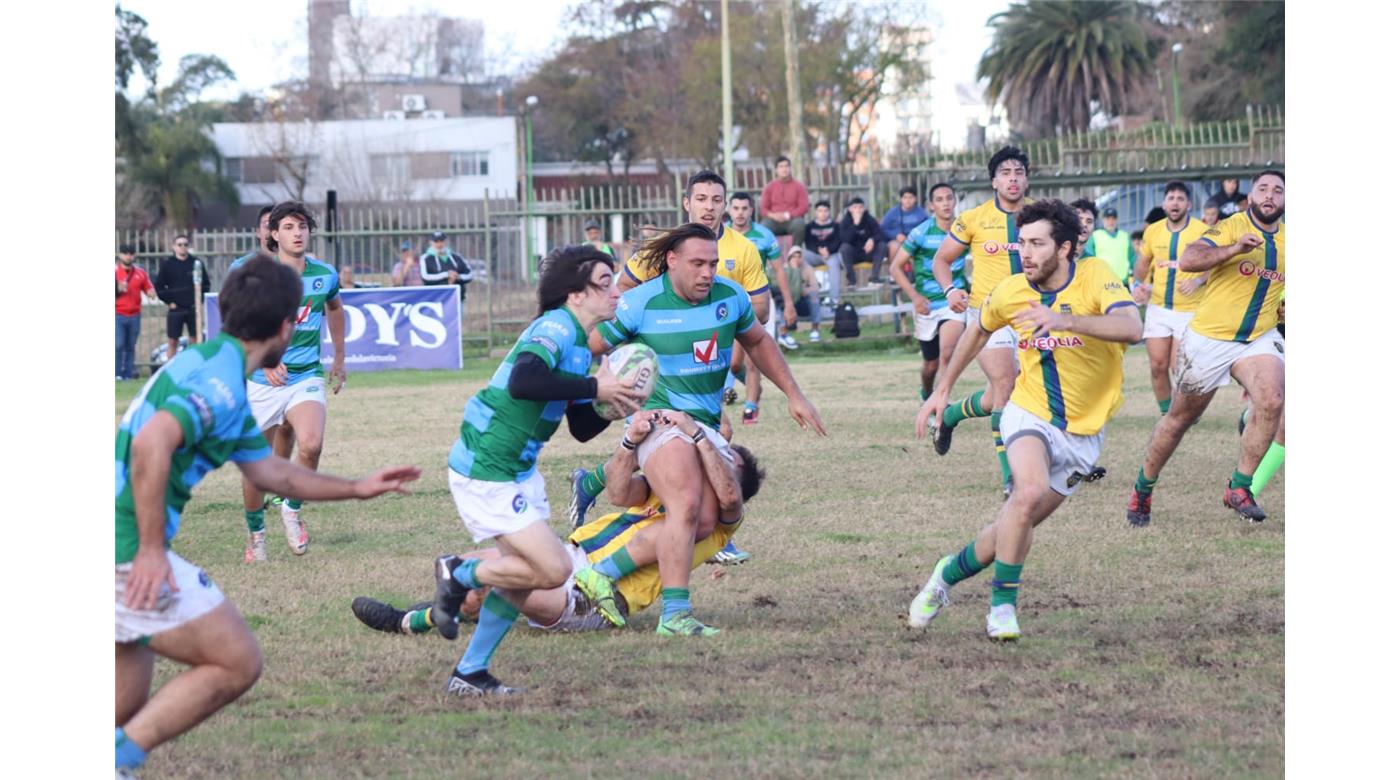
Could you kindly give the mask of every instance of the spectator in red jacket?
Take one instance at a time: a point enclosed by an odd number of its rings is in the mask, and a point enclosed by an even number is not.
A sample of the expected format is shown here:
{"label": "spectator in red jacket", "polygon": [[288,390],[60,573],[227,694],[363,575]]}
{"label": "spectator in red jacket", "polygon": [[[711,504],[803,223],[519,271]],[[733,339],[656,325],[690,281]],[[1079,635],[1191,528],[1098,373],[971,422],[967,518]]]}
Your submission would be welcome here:
{"label": "spectator in red jacket", "polygon": [[764,187],[760,200],[761,223],[777,236],[789,235],[792,243],[799,246],[803,244],[805,220],[809,207],[808,193],[804,185],[793,178],[791,162],[787,157],[781,156],[777,159],[776,168],[777,178],[771,181]]}
{"label": "spectator in red jacket", "polygon": [[116,341],[115,346],[116,380],[134,379],[138,377],[135,361],[135,350],[140,331],[141,310],[143,293],[151,298],[155,298],[155,289],[146,271],[135,264],[135,247],[129,244],[120,245],[115,272],[116,283],[115,290]]}

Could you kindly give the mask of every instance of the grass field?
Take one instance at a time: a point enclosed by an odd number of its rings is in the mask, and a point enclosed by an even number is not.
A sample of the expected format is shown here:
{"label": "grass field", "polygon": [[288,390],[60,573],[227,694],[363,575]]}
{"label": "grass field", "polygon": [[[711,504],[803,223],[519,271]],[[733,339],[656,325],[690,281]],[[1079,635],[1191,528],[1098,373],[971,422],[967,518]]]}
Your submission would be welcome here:
{"label": "grass field", "polygon": [[[496,654],[495,673],[532,691],[512,701],[451,700],[438,692],[465,643],[373,633],[356,623],[348,607],[355,594],[406,602],[431,597],[431,560],[437,553],[471,547],[447,492],[445,462],[466,398],[483,384],[495,365],[475,362],[464,373],[355,375],[332,403],[323,470],[349,475],[400,461],[423,466],[415,494],[362,503],[312,505],[304,511],[313,544],[305,559],[293,558],[270,515],[269,563],[247,567],[237,473],[231,465],[208,477],[195,492],[174,550],[206,569],[248,618],[267,656],[264,675],[251,693],[149,759],[146,777],[581,776],[949,777],[967,775],[1279,776],[1284,769],[1284,475],[1260,499],[1271,515],[1265,525],[1247,528],[1219,504],[1237,455],[1238,388],[1228,388],[1186,439],[1158,486],[1151,528],[1128,529],[1123,510],[1157,411],[1148,386],[1145,351],[1127,353],[1127,402],[1108,430],[1102,458],[1108,478],[1083,487],[1040,529],[1024,573],[1019,615],[1025,638],[1015,646],[994,646],[983,638],[989,576],[959,585],[952,606],[924,633],[903,627],[904,610],[938,557],[965,544],[1000,506],[999,477],[986,422],[964,423],[945,459],[911,435],[917,403],[917,358],[913,351],[794,359],[794,372],[828,424],[828,440],[799,431],[787,416],[781,395],[769,386],[759,426],[736,426],[737,440],[753,448],[769,476],[736,540],[755,557],[741,568],[701,567],[692,584],[698,613],[725,633],[712,639],[664,641],[653,635],[657,608],[635,617],[627,630],[558,637],[517,629]],[[570,469],[603,459],[615,442],[616,429],[585,445],[560,432],[540,461],[561,531]],[[138,388],[118,389],[118,416]],[[175,669],[161,664],[157,684]]]}

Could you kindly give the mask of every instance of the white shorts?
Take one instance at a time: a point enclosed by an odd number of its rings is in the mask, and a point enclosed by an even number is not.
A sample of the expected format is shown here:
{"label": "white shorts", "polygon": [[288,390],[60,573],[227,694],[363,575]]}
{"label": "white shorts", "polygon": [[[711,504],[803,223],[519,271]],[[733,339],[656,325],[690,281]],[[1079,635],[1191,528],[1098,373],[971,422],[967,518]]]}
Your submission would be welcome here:
{"label": "white shorts", "polygon": [[323,377],[310,377],[295,383],[278,387],[260,384],[249,381],[247,385],[247,398],[254,418],[261,430],[266,430],[280,424],[284,421],[287,410],[301,403],[311,401],[326,407],[325,382]]}
{"label": "white shorts", "polygon": [[115,642],[120,643],[137,642],[188,623],[208,613],[226,599],[216,584],[200,569],[167,549],[167,555],[178,589],[172,592],[167,584],[163,584],[155,608],[150,610],[132,610],[124,604],[127,583],[133,564],[129,562],[116,565],[116,623]]}
{"label": "white shorts", "polygon": [[535,521],[547,522],[551,515],[543,477],[537,470],[523,482],[498,482],[468,478],[449,468],[449,487],[460,517],[476,543],[522,530]]}
{"label": "white shorts", "polygon": [[1101,451],[1104,434],[1102,429],[1095,435],[1077,435],[1063,430],[1008,401],[1001,415],[1001,434],[1008,450],[1014,440],[1023,436],[1035,436],[1043,441],[1049,455],[1049,484],[1052,490],[1064,496],[1071,495],[1085,476],[1092,472]]}
{"label": "white shorts", "polygon": [[[984,351],[990,349],[1015,349],[1018,341],[1015,331],[1009,324],[993,332],[983,348]],[[976,324],[979,328],[981,323],[980,314],[980,309],[969,307],[966,311],[966,322]]]}
{"label": "white shorts", "polygon": [[1284,338],[1273,328],[1251,342],[1244,343],[1214,339],[1204,336],[1188,328],[1179,347],[1176,370],[1177,378],[1176,390],[1186,394],[1203,395],[1230,383],[1232,366],[1239,360],[1264,355],[1272,356],[1284,362]]}
{"label": "white shorts", "polygon": [[921,315],[915,312],[914,319],[916,339],[920,341],[932,341],[936,336],[940,325],[944,322],[954,322],[965,324],[968,312],[957,313],[952,311],[950,307],[946,306],[939,309],[931,310],[928,315]]}
{"label": "white shorts", "polygon": [[770,312],[770,316],[767,322],[763,323],[764,329],[772,338],[776,339],[778,334],[777,324],[782,312]]}
{"label": "white shorts", "polygon": [[[575,587],[572,577],[563,584],[567,598],[567,603],[563,612],[557,621],[548,625],[538,623],[532,619],[528,620],[529,627],[555,633],[569,633],[602,630],[613,627],[610,622],[597,613],[592,603]],[[575,544],[570,543],[565,545],[575,572],[590,565],[586,553]],[[626,615],[625,600],[618,599],[618,608]]]}
{"label": "white shorts", "polygon": [[[684,434],[675,426],[667,426],[662,429],[654,429],[637,448],[637,455],[639,467],[645,470],[645,465],[651,454],[655,452],[661,445],[677,437],[690,443],[690,438]],[[728,442],[714,429],[697,420],[696,424],[720,454],[732,463],[735,459]]]}
{"label": "white shorts", "polygon": [[1164,338],[1171,337],[1179,340],[1183,339],[1195,312],[1180,312],[1168,309],[1150,303],[1147,308],[1143,334],[1143,338]]}

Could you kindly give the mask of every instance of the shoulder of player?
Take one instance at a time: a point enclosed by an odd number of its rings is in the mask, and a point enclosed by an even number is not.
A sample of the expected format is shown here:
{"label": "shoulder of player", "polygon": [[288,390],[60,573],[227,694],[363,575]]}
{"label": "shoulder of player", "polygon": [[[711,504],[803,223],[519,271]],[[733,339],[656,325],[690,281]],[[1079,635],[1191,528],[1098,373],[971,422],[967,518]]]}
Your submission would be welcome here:
{"label": "shoulder of player", "polygon": [[721,289],[728,291],[732,296],[748,298],[749,293],[740,284],[727,277],[716,275],[714,281],[714,290],[712,293]]}
{"label": "shoulder of player", "polygon": [[308,254],[304,257],[307,273],[316,273],[338,275],[336,269],[330,264],[320,260]]}

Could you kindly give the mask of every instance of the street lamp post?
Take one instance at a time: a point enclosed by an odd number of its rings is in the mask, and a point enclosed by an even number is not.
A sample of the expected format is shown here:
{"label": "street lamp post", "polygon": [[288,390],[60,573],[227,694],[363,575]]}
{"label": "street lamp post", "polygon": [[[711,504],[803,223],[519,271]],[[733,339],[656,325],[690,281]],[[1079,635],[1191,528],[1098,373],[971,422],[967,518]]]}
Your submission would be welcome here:
{"label": "street lamp post", "polygon": [[1178,128],[1182,126],[1182,118],[1180,92],[1179,86],[1178,63],[1179,54],[1184,48],[1183,44],[1179,42],[1172,45],[1172,81],[1175,123]]}
{"label": "street lamp post", "polygon": [[525,228],[526,238],[527,272],[528,278],[533,282],[536,275],[536,264],[534,259],[533,238],[533,157],[532,114],[539,101],[536,95],[526,97],[525,104],[526,182],[525,193]]}

